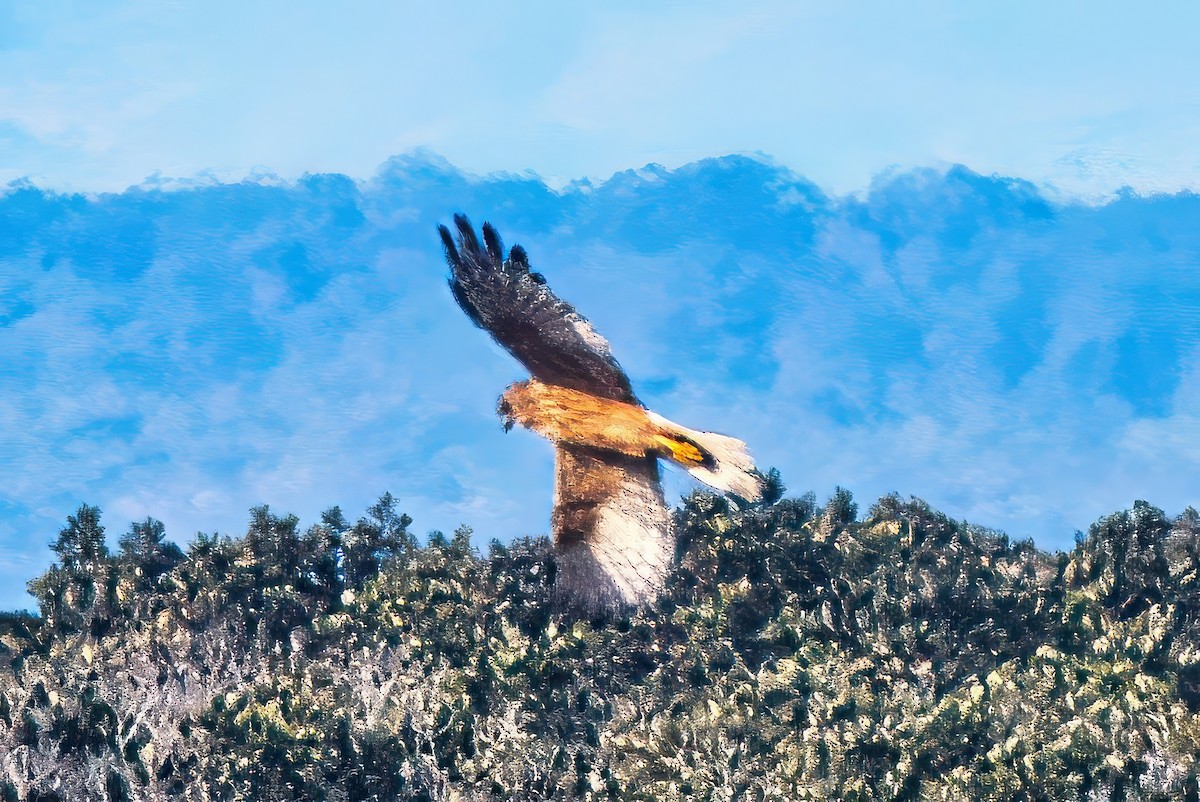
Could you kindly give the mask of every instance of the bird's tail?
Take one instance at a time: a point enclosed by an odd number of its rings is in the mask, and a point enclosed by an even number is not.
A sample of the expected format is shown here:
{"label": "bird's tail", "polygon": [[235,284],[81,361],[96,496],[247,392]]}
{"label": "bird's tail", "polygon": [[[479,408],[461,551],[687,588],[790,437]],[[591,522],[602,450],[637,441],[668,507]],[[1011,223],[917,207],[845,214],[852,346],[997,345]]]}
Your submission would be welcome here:
{"label": "bird's tail", "polygon": [[659,439],[673,461],[685,467],[691,475],[715,489],[734,494],[748,501],[758,501],[763,497],[764,479],[757,469],[745,443],[735,438],[714,433],[693,430],[670,421],[648,410],[649,418],[667,433]]}

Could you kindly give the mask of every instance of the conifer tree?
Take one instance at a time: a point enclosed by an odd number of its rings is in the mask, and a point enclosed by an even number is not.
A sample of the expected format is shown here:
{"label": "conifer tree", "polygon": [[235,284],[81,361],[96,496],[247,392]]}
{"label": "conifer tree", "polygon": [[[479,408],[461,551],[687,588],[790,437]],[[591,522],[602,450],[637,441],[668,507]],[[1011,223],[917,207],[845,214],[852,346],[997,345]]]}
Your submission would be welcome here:
{"label": "conifer tree", "polygon": [[150,582],[169,570],[181,560],[183,555],[178,546],[165,540],[165,527],[162,522],[152,517],[147,517],[143,522],[131,522],[129,531],[121,536],[119,543],[122,561],[144,582]]}
{"label": "conifer tree", "polygon": [[251,509],[251,520],[245,540],[248,550],[259,564],[262,575],[269,582],[282,582],[296,574],[300,563],[300,538],[297,532],[299,521],[297,516],[290,514],[281,518],[271,513],[268,505],[261,505]]}
{"label": "conifer tree", "polygon": [[100,508],[82,504],[73,515],[68,515],[67,524],[60,530],[56,539],[50,546],[59,559],[46,573],[28,583],[29,592],[37,598],[44,617],[56,627],[67,629],[77,629],[82,627],[87,617],[108,605],[115,590],[108,552],[104,537],[104,528],[100,523]]}
{"label": "conifer tree", "polygon": [[108,558],[108,551],[104,537],[104,528],[100,523],[101,510],[97,507],[82,504],[73,515],[69,515],[67,525],[61,529],[55,542],[50,547],[59,557],[63,568],[69,571],[84,570],[93,565]]}
{"label": "conifer tree", "polygon": [[356,587],[377,573],[382,565],[391,558],[411,554],[417,545],[415,539],[406,529],[413,521],[408,515],[398,512],[396,508],[397,499],[386,491],[373,506],[368,508],[366,517],[360,520],[344,537],[344,573],[347,584]]}

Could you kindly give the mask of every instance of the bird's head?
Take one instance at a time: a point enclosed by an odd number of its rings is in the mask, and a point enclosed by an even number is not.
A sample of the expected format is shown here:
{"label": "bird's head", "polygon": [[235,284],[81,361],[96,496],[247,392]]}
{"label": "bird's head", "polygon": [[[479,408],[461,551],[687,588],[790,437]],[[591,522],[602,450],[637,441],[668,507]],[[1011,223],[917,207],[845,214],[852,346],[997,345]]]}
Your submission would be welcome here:
{"label": "bird's head", "polygon": [[505,395],[501,395],[498,401],[497,408],[497,415],[501,418],[503,427],[506,433],[510,431],[515,426],[516,421],[512,407]]}
{"label": "bird's head", "polygon": [[500,397],[497,404],[497,413],[502,420],[505,431],[510,431],[517,423],[527,427],[531,427],[532,414],[536,409],[537,395],[531,391],[531,387],[536,382],[526,381],[521,381],[510,385]]}

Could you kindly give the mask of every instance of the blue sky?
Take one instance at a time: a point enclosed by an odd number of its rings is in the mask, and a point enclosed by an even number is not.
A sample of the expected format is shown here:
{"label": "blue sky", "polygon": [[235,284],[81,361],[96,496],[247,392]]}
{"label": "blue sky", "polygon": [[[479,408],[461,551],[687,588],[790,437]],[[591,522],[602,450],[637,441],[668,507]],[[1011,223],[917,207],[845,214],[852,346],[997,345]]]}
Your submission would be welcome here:
{"label": "blue sky", "polygon": [[[550,448],[527,432],[502,433],[493,414],[495,395],[522,372],[452,305],[433,227],[458,210],[494,222],[609,339],[643,399],[682,424],[737,434],[797,492],[849,486],[864,505],[886,491],[919,495],[950,514],[1060,548],[1097,517],[1143,497],[1175,513],[1192,503],[1200,453],[1200,237],[1199,233],[1200,56],[1188,40],[1200,17],[1193,4],[1133,12],[1121,4],[740,4],[520,4],[520,10],[468,5],[454,15],[417,4],[362,4],[335,12],[324,3],[0,3],[0,282],[0,607],[26,606],[23,583],[50,562],[45,545],[81,501],[101,505],[113,541],[132,521],[154,514],[182,544],[199,531],[241,532],[250,506],[265,502],[310,522],[333,503],[356,515],[385,489],[397,495],[421,532],[472,524],[481,540],[547,531],[551,481]],[[672,473],[670,492],[689,487]]]}
{"label": "blue sky", "polygon": [[858,191],[884,168],[962,163],[983,174],[1014,175],[1074,192],[1104,193],[1121,184],[1164,191],[1194,185],[1200,172],[1200,62],[1192,36],[1200,25],[1200,6],[1189,2],[908,2],[586,2],[458,3],[453,10],[429,3],[391,2],[60,2],[18,3],[0,0],[0,180],[29,176],[59,188],[119,190],[155,174],[181,178],[204,172],[238,180],[257,166],[292,179],[306,172],[338,172],[365,179],[389,156],[426,145],[469,172],[534,170],[550,179],[600,178],[653,161],[672,168],[708,156],[761,150],[831,191]]}

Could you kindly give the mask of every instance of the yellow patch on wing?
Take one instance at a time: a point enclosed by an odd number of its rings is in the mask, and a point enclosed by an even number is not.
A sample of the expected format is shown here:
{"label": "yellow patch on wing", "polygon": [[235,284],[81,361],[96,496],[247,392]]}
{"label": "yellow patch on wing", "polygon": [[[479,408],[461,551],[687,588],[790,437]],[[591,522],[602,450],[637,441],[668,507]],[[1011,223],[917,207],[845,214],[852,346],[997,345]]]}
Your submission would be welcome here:
{"label": "yellow patch on wing", "polygon": [[702,452],[695,446],[690,443],[674,439],[661,435],[654,435],[654,440],[665,447],[676,461],[685,464],[702,464],[704,459]]}

